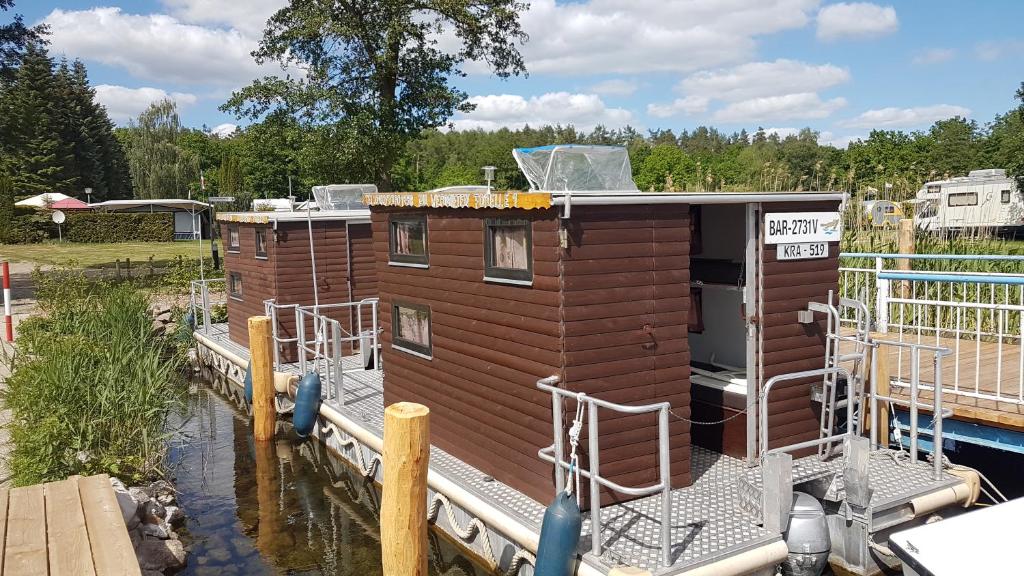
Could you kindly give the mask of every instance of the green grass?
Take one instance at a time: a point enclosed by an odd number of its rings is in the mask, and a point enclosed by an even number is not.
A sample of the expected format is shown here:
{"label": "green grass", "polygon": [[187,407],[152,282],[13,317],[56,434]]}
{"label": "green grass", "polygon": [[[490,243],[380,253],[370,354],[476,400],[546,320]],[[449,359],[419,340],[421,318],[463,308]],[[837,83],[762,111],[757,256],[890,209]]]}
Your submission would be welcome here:
{"label": "green grass", "polygon": [[[148,259],[152,255],[155,267],[165,267],[178,257],[195,260],[199,255],[200,246],[198,241],[139,243],[106,243],[88,244],[51,241],[39,244],[7,245],[0,244],[0,260],[7,260],[13,262],[27,262],[43,265],[66,266],[70,265],[86,268],[113,268],[116,260],[121,260],[123,267],[125,259],[130,259],[133,267],[148,266]],[[202,254],[204,258],[211,258],[210,240],[203,240],[202,245]]]}

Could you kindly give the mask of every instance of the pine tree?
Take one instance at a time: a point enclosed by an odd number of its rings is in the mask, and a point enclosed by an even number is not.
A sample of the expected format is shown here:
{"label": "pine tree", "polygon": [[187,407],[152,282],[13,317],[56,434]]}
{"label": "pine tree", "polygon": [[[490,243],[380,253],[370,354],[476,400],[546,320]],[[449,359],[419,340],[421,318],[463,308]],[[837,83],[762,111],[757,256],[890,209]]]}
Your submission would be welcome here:
{"label": "pine tree", "polygon": [[76,180],[69,168],[73,161],[73,153],[68,143],[61,138],[60,89],[53,68],[53,63],[42,46],[33,44],[28,47],[12,84],[6,89],[0,102],[0,153],[3,157],[4,166],[0,167],[12,177],[16,193],[25,195],[55,192],[73,192]]}
{"label": "pine tree", "polygon": [[13,183],[6,175],[0,173],[0,243],[6,242],[9,234],[10,228],[14,221],[15,208],[14,203],[15,201]]}

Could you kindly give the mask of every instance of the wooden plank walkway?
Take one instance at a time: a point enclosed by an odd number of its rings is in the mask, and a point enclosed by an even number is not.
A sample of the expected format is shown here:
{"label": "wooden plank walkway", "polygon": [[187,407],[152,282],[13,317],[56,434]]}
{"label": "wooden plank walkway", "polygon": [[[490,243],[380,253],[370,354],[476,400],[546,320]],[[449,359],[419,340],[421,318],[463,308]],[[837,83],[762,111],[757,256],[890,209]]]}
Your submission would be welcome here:
{"label": "wooden plank walkway", "polygon": [[[977,395],[992,396],[1012,400],[1021,398],[1022,347],[1018,344],[950,338],[929,336],[903,333],[902,341],[949,348],[954,353],[942,359],[943,406],[953,410],[957,419],[991,425],[1003,428],[1024,431],[1024,403],[977,397]],[[909,398],[909,385],[911,374],[911,355],[909,350],[893,346],[885,346],[888,352],[891,376],[894,383],[901,382],[907,386],[892,385],[894,397]],[[922,352],[920,366],[920,383],[931,387],[936,379],[932,353]],[[875,340],[900,341],[900,333],[872,333]],[[921,401],[930,404],[933,398],[931,391],[920,391]],[[849,344],[843,343],[842,352],[850,351]],[[956,388],[961,393],[955,394],[949,390]],[[844,335],[852,335],[852,331],[844,330]]]}
{"label": "wooden plank walkway", "polygon": [[140,576],[141,572],[115,495],[107,475],[84,477],[74,476],[62,481],[17,488],[0,490],[0,576]]}

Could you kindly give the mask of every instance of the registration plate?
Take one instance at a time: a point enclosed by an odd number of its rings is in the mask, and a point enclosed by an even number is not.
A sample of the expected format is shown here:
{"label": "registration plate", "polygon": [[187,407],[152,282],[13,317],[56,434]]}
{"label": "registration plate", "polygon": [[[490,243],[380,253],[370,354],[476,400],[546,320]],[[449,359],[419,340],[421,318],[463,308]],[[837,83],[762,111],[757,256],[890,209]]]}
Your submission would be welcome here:
{"label": "registration plate", "polygon": [[797,243],[779,244],[777,247],[777,260],[796,260],[828,258],[828,243],[824,242],[812,242],[810,243]]}

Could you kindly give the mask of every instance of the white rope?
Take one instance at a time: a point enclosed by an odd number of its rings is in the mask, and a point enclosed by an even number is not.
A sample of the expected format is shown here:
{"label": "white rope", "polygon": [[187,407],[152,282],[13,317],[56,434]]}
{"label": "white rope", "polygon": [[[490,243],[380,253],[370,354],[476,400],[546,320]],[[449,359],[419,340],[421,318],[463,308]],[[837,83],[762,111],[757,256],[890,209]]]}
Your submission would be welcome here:
{"label": "white rope", "polygon": [[375,455],[370,461],[369,465],[366,465],[361,445],[353,436],[347,439],[341,439],[340,429],[332,422],[328,422],[320,428],[321,435],[332,433],[337,436],[340,448],[352,448],[355,453],[356,465],[363,477],[368,478],[372,478],[376,476],[376,472],[382,464],[382,460],[380,455]]}
{"label": "white rope", "polygon": [[580,494],[580,473],[578,451],[579,439],[583,425],[585,400],[586,394],[581,392],[577,394],[577,404],[575,417],[568,433],[571,452],[566,482],[566,487],[565,494],[572,495],[575,481],[575,489],[577,504],[582,506]]}

